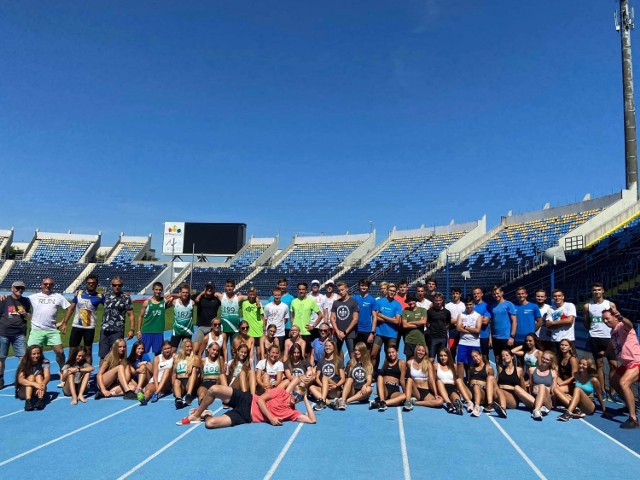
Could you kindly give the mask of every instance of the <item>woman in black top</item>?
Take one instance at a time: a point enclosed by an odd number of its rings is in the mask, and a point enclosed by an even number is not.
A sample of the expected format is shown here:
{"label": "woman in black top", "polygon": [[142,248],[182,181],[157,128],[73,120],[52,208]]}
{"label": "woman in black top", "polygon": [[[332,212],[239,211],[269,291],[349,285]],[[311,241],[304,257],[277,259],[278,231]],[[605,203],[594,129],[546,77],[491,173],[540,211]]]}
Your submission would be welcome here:
{"label": "woman in black top", "polygon": [[508,348],[501,351],[502,367],[497,379],[497,388],[495,394],[496,401],[492,405],[497,414],[502,418],[507,418],[506,408],[515,409],[521,396],[526,394],[522,368],[516,366],[512,352]]}
{"label": "woman in black top", "polygon": [[489,398],[493,398],[493,393],[497,384],[495,383],[494,370],[479,350],[473,350],[471,353],[473,364],[469,370],[469,386],[473,395],[473,402],[469,402],[467,409],[473,417],[479,417],[482,412],[482,408],[487,402]]}
{"label": "woman in black top", "polygon": [[381,412],[386,410],[388,406],[401,405],[405,400],[405,396],[404,392],[405,386],[405,377],[406,365],[403,360],[398,359],[398,353],[396,343],[389,343],[386,352],[386,357],[377,380],[377,386],[378,398],[370,403],[370,409],[377,409]]}
{"label": "woman in black top", "polygon": [[570,395],[573,391],[575,380],[579,367],[575,349],[568,340],[565,339],[560,342],[559,347],[562,356],[558,368],[558,377],[556,385],[556,388],[559,392]]}

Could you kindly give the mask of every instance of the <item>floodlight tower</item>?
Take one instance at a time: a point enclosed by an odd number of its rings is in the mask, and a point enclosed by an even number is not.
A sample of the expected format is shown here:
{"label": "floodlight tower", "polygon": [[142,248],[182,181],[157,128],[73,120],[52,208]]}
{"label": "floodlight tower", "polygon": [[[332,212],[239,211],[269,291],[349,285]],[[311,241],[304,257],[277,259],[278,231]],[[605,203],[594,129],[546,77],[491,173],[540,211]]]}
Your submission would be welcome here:
{"label": "floodlight tower", "polygon": [[616,30],[620,32],[621,38],[622,71],[623,81],[624,119],[625,151],[625,163],[626,185],[626,189],[635,189],[638,195],[638,170],[636,124],[633,83],[631,41],[631,31],[634,27],[634,11],[629,9],[629,0],[620,0],[620,12],[614,12],[614,18]]}

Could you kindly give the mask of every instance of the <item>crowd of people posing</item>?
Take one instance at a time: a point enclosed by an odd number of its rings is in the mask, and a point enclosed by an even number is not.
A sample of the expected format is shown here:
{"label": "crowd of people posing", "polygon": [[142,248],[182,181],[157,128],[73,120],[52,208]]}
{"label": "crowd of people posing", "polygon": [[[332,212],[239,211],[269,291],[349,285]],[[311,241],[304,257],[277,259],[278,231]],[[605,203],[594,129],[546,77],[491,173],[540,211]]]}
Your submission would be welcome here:
{"label": "crowd of people posing", "polygon": [[[53,280],[44,278],[41,293],[23,298],[24,285],[14,282],[11,296],[0,299],[0,374],[4,371],[5,345],[12,344],[17,357],[21,357],[15,380],[16,396],[25,401],[25,410],[44,409],[50,367],[43,355],[43,346],[53,346],[60,366],[60,386],[74,405],[85,401],[93,371],[91,347],[99,304],[105,308],[100,337],[100,361],[95,378],[95,400],[119,395],[146,405],[172,393],[177,410],[198,403],[179,424],[204,421],[208,428],[217,428],[264,420],[278,426],[285,419],[315,423],[315,412],[329,407],[340,411],[355,403],[367,403],[370,409],[384,411],[390,406],[401,406],[405,412],[417,407],[444,408],[450,414],[478,416],[485,410],[506,419],[508,410],[524,404],[534,420],[540,420],[554,408],[559,408],[561,422],[593,414],[598,407],[607,416],[606,398],[620,394],[630,413],[622,428],[639,428],[631,385],[640,374],[640,348],[633,325],[605,298],[602,284],[593,284],[591,301],[584,305],[584,324],[589,331],[591,356],[576,356],[574,327],[577,311],[560,290],[552,291],[553,305],[546,304],[546,291],[535,291],[535,302],[528,302],[526,289],[517,288],[515,304],[506,300],[499,285],[492,289],[493,302],[489,306],[480,287],[464,300],[459,289],[452,288],[448,304],[432,278],[409,294],[407,282],[381,283],[378,299],[369,294],[370,281],[362,279],[354,296],[344,282],[325,284],[325,293],[320,293],[320,281],[297,284],[297,298],[287,292],[287,280],[281,279],[264,306],[253,287],[244,295],[238,294],[231,279],[219,293],[210,282],[200,293],[192,294],[189,285],[182,285],[177,294],[164,294],[163,284],[153,284],[154,295],[145,301],[136,319],[128,296],[121,293],[122,278],[111,279],[112,292],[98,294],[96,277],[89,276],[71,302],[52,292]],[[72,316],[69,359],[64,361],[60,338]],[[171,340],[164,341],[164,321],[167,308],[174,308]],[[228,409],[222,417],[213,417],[208,407],[217,397]],[[26,352],[17,328],[24,336],[28,319],[33,322]],[[609,361],[611,391],[605,388],[603,361]],[[58,308],[67,308],[63,322],[54,320]],[[128,354],[125,339],[138,336]],[[298,402],[305,402],[306,414],[294,409]],[[132,328],[125,335],[126,316]],[[495,364],[487,360],[493,350]]]}

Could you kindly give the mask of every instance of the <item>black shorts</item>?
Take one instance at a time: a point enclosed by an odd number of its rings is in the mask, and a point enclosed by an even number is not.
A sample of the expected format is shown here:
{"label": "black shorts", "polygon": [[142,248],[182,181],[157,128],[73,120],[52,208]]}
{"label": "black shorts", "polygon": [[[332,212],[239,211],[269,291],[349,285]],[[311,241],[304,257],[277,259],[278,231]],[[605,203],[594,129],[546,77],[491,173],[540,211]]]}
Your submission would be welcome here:
{"label": "black shorts", "polygon": [[429,347],[429,354],[430,358],[437,358],[439,353],[440,349],[444,348],[448,348],[448,338],[441,338],[431,337]]}
{"label": "black shorts", "polygon": [[387,393],[387,397],[389,398],[395,393],[400,392],[400,387],[398,384],[394,383],[384,382],[385,388]]}
{"label": "black shorts", "polygon": [[95,333],[95,328],[87,329],[82,328],[72,327],[69,337],[69,347],[74,348],[79,347],[81,343],[85,346],[90,346],[92,345]]}
{"label": "black shorts", "polygon": [[190,378],[178,378],[175,380],[178,380],[181,384],[184,390],[186,391],[189,379]]}
{"label": "black shorts", "polygon": [[[608,347],[610,343],[610,338],[589,337],[589,342],[590,350],[592,354],[595,359],[604,358],[606,357],[609,360],[616,360],[615,354],[612,350],[608,352]],[[598,353],[604,351],[605,355]]]}
{"label": "black shorts", "polygon": [[489,354],[490,350],[489,345],[489,340],[491,340],[487,337],[488,338],[480,338],[480,348],[482,355],[483,355],[487,358],[489,358]]}
{"label": "black shorts", "polygon": [[408,359],[414,356],[414,353],[416,345],[414,344],[409,344],[405,342],[404,347],[404,352],[406,359]]}
{"label": "black shorts", "polygon": [[444,384],[445,389],[448,395],[449,396],[450,396],[454,393],[458,393],[459,396],[459,393],[455,385],[456,384]]}
{"label": "black shorts", "polygon": [[117,332],[101,330],[100,334],[99,349],[99,355],[100,359],[104,359],[109,353],[114,343],[119,339],[124,339],[124,332]]}
{"label": "black shorts", "polygon": [[498,339],[494,338],[492,341],[493,346],[493,350],[496,361],[500,360],[501,358],[501,352],[506,349],[511,349],[508,345],[508,339]]}
{"label": "black shorts", "polygon": [[430,392],[431,391],[427,388],[425,388],[417,387],[417,388],[419,395],[419,400],[421,401],[425,399]]}
{"label": "black shorts", "polygon": [[211,387],[219,384],[219,382],[218,380],[210,379],[206,379],[204,380],[203,380],[200,386],[201,387],[203,387],[208,390]]}
{"label": "black shorts", "polygon": [[370,351],[371,349],[372,343],[368,343],[368,338],[370,334],[369,332],[357,332],[355,342],[356,344],[361,342],[365,344]]}
{"label": "black shorts", "polygon": [[253,395],[249,392],[243,392],[237,389],[234,389],[228,405],[233,409],[223,413],[231,418],[231,426],[234,426],[248,423],[252,423],[251,409],[252,405]]}
{"label": "black shorts", "polygon": [[171,346],[174,348],[178,348],[182,340],[187,339],[191,340],[191,335],[186,334],[184,335],[172,335],[170,341]]}

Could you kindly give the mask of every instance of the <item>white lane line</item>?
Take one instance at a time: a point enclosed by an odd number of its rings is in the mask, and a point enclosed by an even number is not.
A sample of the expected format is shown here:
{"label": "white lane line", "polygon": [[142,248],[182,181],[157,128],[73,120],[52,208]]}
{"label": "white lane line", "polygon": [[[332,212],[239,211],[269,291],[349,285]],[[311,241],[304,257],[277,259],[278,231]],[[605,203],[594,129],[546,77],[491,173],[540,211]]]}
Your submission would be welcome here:
{"label": "white lane line", "polygon": [[270,480],[274,474],[296,437],[304,424],[300,423],[296,428],[274,462],[265,476],[263,480]]}
{"label": "white lane line", "polygon": [[0,463],[0,467],[12,462],[32,453],[78,433],[93,426],[103,422],[128,410],[139,406],[139,402],[127,407],[109,415],[61,436],[40,445],[22,453]]}
{"label": "white lane line", "polygon": [[637,452],[631,449],[617,440],[598,428],[583,419],[580,419],[582,423],[586,425],[602,435],[610,440],[634,456],[638,459],[640,459],[640,454]]}
{"label": "white lane line", "polygon": [[492,416],[486,416],[496,427],[525,461],[531,468],[538,477],[543,480],[548,480],[544,475],[531,460],[524,452],[509,435],[498,423]]}
{"label": "white lane line", "polygon": [[403,466],[404,476],[404,480],[411,480],[410,466],[407,452],[405,435],[401,410],[403,409],[401,407],[397,407],[398,421],[401,449]]}
{"label": "white lane line", "polygon": [[[0,420],[1,419],[12,416],[17,414],[22,413],[26,410],[22,409],[0,416]],[[55,402],[64,398],[69,398],[71,397],[66,397],[62,395],[59,395],[58,397],[50,402],[51,403]],[[8,395],[11,397],[15,397],[15,395]],[[18,401],[22,402],[22,399]]]}
{"label": "white lane line", "polygon": [[[155,452],[144,460],[122,475],[117,479],[120,480],[125,479],[134,473],[138,470],[145,465],[150,462],[190,433],[204,423],[202,422],[194,425],[170,442]],[[221,407],[213,412],[214,415],[220,411],[223,408]]]}

